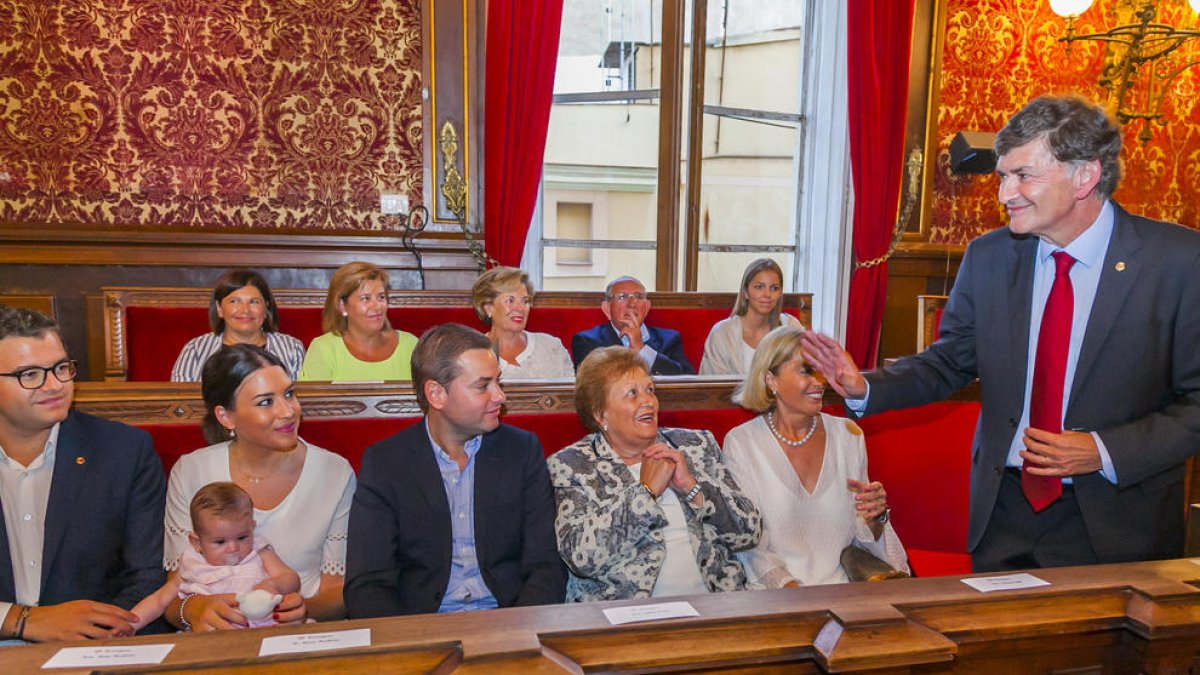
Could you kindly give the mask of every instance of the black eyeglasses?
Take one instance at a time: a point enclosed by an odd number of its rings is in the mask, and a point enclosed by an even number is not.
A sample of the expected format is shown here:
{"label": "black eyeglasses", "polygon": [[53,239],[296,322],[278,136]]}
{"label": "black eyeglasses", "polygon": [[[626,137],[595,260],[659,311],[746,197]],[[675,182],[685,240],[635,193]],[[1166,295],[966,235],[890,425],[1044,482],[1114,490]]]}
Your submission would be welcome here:
{"label": "black eyeglasses", "polygon": [[53,373],[56,379],[64,383],[73,381],[77,374],[77,362],[73,360],[65,360],[49,367],[42,367],[32,366],[18,371],[6,373],[0,373],[0,376],[16,378],[20,386],[25,389],[34,390],[41,388],[45,383],[49,373]]}

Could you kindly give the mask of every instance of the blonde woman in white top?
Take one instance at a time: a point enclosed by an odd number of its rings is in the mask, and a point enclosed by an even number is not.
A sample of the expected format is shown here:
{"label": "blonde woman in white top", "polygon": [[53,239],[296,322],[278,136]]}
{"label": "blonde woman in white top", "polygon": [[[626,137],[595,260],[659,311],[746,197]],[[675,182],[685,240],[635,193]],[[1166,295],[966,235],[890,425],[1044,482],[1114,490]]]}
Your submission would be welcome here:
{"label": "blonde woman in white top", "polygon": [[534,291],[526,271],[511,267],[494,267],[481,274],[473,286],[473,305],[479,318],[491,327],[487,334],[492,343],[501,363],[501,379],[506,380],[536,378],[573,378],[575,373],[571,358],[560,340],[551,334],[528,332],[526,328],[533,305]]}
{"label": "blonde woman in white top", "polygon": [[783,286],[782,270],[773,259],[761,258],[750,263],[745,270],[732,315],[714,325],[706,341],[704,353],[699,371],[699,375],[745,375],[748,371],[756,349],[763,338],[772,330],[780,326],[802,327],[798,319],[782,312]]}
{"label": "blonde woman in white top", "polygon": [[801,329],[784,326],[771,332],[759,346],[747,378],[735,396],[742,406],[763,414],[729,432],[724,441],[723,460],[763,516],[762,535],[756,548],[738,554],[753,584],[767,588],[846,582],[848,578],[840,563],[841,551],[850,544],[862,548],[899,570],[908,571],[905,551],[889,522],[886,491],[880,482],[868,480],[864,435],[855,422],[821,413],[825,384],[820,375],[811,371],[801,352]]}

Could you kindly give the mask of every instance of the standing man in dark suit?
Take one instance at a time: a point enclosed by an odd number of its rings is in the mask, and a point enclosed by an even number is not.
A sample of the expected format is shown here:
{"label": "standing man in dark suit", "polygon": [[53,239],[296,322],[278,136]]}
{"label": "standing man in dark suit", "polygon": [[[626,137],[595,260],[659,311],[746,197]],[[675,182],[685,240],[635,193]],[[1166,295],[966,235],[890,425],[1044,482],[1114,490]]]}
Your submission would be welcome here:
{"label": "standing man in dark suit", "polygon": [[425,332],[412,354],[413,385],[425,420],[365,450],[350,516],[344,599],[349,618],[471,610],[564,602],[566,573],[555,544],[555,500],[541,445],[534,434],[498,422],[505,396],[499,385],[500,365],[487,337],[460,324],[444,324]]}
{"label": "standing man in dark suit", "polygon": [[131,635],[136,617],[127,610],[163,584],[162,551],[165,480],[162,465],[145,431],[71,411],[76,365],[67,355],[54,321],[35,311],[0,306],[0,512],[0,622],[0,638],[33,641],[70,640]]}
{"label": "standing man in dark suit", "polygon": [[979,377],[982,409],[973,447],[968,545],[976,571],[986,571],[1166,558],[1182,555],[1185,461],[1200,449],[1200,232],[1131,215],[1110,200],[1119,178],[1120,131],[1103,110],[1076,97],[1035,99],[1009,121],[997,136],[999,198],[1009,213],[1010,227],[978,237],[968,247],[941,322],[939,340],[924,352],[863,376],[838,343],[825,336],[808,336],[806,354],[854,410],[866,414],[939,400]]}
{"label": "standing man in dark suit", "polygon": [[601,347],[622,345],[635,351],[646,364],[652,375],[693,375],[696,371],[683,352],[681,337],[678,331],[647,326],[645,320],[652,306],[644,286],[638,279],[622,275],[608,284],[601,308],[608,321],[572,336],[572,356],[576,369],[590,352]]}

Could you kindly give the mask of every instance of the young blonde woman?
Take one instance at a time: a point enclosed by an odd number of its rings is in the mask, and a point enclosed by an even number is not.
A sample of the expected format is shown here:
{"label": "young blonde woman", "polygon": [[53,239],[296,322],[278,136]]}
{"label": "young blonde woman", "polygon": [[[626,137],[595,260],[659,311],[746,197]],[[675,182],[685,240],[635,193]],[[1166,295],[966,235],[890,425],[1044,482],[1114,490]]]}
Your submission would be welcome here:
{"label": "young blonde woman", "polygon": [[754,261],[747,266],[740,286],[737,300],[731,316],[714,325],[706,341],[704,354],[699,371],[699,375],[744,375],[748,372],[757,347],[763,338],[772,330],[781,326],[801,327],[800,321],[793,316],[782,312],[783,282],[782,270],[773,259],[763,258]]}

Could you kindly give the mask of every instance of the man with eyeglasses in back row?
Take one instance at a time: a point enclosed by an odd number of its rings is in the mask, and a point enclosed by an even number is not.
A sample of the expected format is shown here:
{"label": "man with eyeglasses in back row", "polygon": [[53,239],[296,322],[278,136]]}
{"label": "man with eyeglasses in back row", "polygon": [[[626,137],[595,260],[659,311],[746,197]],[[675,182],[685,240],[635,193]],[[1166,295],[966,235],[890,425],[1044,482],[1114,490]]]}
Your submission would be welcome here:
{"label": "man with eyeglasses in back row", "polygon": [[39,641],[94,639],[131,635],[136,618],[128,609],[163,584],[162,549],[165,482],[162,466],[148,434],[138,429],[71,410],[76,364],[67,355],[55,322],[36,311],[0,306],[0,512],[0,641]]}
{"label": "man with eyeglasses in back row", "polygon": [[694,375],[696,371],[684,353],[680,332],[674,330],[649,326],[644,323],[651,307],[644,285],[636,277],[622,276],[609,282],[601,308],[609,321],[578,333],[572,339],[572,356],[576,369],[592,350],[603,347],[622,345],[634,351],[646,364],[652,375]]}

